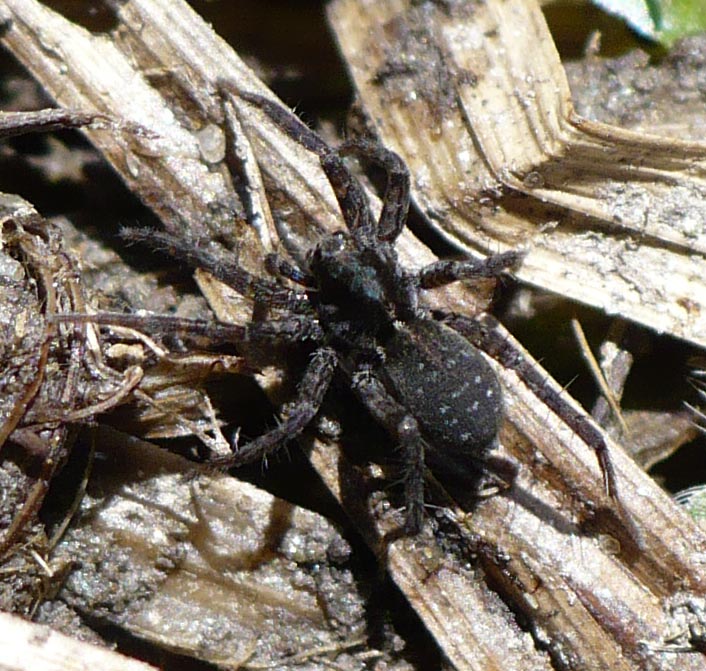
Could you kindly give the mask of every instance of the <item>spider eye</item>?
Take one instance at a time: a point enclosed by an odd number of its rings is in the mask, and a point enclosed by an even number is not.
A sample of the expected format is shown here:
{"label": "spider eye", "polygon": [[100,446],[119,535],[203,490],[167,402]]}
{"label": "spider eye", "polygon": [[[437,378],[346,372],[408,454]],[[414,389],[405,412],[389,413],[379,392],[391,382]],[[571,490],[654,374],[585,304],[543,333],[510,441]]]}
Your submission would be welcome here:
{"label": "spider eye", "polygon": [[324,248],[330,253],[338,253],[344,251],[349,246],[350,239],[346,233],[342,231],[337,231],[330,235],[324,242]]}
{"label": "spider eye", "polygon": [[338,255],[345,251],[349,244],[349,237],[343,232],[339,231],[323,238],[308,254],[308,260],[310,264],[315,264],[319,263],[324,259],[329,259]]}

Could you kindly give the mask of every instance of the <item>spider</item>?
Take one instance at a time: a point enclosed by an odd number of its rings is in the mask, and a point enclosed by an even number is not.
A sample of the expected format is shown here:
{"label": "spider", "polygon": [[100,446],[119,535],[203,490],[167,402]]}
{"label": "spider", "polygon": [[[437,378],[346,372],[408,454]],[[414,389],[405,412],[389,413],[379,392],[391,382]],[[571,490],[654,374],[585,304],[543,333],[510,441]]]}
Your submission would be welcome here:
{"label": "spider", "polygon": [[[405,164],[397,154],[368,139],[349,140],[334,150],[290,112],[262,96],[239,92],[240,97],[262,110],[286,134],[317,156],[340,206],[346,229],[324,236],[297,266],[274,254],[267,257],[267,269],[278,279],[255,276],[232,261],[217,257],[193,241],[157,231],[129,229],[124,237],[158,247],[195,267],[202,268],[242,294],[279,311],[279,317],[240,326],[204,321],[106,314],[83,317],[82,321],[184,330],[224,341],[265,345],[292,344],[311,348],[310,359],[285,417],[277,427],[235,449],[232,455],[212,459],[212,463],[228,468],[260,460],[298,436],[315,419],[337,370],[346,377],[353,392],[400,448],[404,465],[405,534],[415,535],[423,525],[425,459],[449,472],[480,473],[493,461],[488,454],[496,442],[503,411],[501,388],[491,365],[466,336],[485,342],[504,365],[518,370],[549,406],[562,413],[597,450],[607,488],[614,493],[613,475],[600,434],[541,380],[533,378],[520,354],[509,351],[473,319],[431,312],[419,302],[420,291],[466,279],[493,278],[521,262],[522,253],[514,250],[475,260],[434,262],[415,273],[401,267],[394,246],[406,223],[410,202],[410,178]],[[387,180],[380,217],[376,221],[362,186],[344,163],[345,155],[373,162],[385,169]],[[300,288],[293,289],[278,278],[286,278]]]}

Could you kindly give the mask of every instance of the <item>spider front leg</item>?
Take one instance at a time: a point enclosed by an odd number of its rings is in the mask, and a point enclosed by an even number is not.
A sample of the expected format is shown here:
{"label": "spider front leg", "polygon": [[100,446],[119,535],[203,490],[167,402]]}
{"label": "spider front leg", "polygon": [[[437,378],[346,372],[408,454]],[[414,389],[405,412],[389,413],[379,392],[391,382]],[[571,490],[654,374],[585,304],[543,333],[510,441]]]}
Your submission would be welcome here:
{"label": "spider front leg", "polygon": [[424,506],[424,443],[416,419],[388,393],[383,384],[375,377],[369,368],[365,368],[353,374],[352,385],[354,391],[369,410],[375,419],[393,436],[404,453],[405,470],[403,478],[406,510],[405,533],[413,536],[421,530]]}
{"label": "spider front leg", "polygon": [[506,252],[492,255],[481,260],[473,259],[459,261],[455,260],[439,261],[430,264],[419,271],[418,278],[419,287],[423,289],[429,289],[452,283],[460,280],[490,278],[498,277],[503,271],[511,269],[518,265],[524,256],[524,252],[516,250],[511,250]]}
{"label": "spider front leg", "polygon": [[209,462],[217,467],[228,468],[238,466],[264,458],[298,436],[314,418],[318,411],[329,387],[338,363],[338,356],[332,348],[322,347],[315,351],[303,377],[298,386],[296,399],[290,404],[288,417],[276,428],[248,443],[231,456],[213,459]]}
{"label": "spider front leg", "polygon": [[315,280],[308,274],[292,264],[276,253],[270,253],[265,258],[265,267],[270,274],[286,278],[295,283],[309,288],[315,284]]}
{"label": "spider front leg", "polygon": [[244,296],[272,307],[287,309],[297,312],[312,312],[306,295],[292,290],[269,279],[251,274],[235,262],[216,256],[198,245],[195,240],[175,236],[165,232],[151,229],[143,229],[125,228],[120,235],[130,241],[144,243],[156,250],[163,252],[176,259],[184,261],[192,267],[203,269]]}
{"label": "spider front leg", "polygon": [[153,334],[180,334],[196,337],[208,338],[212,344],[230,344],[249,343],[272,344],[295,344],[309,341],[318,342],[324,337],[319,323],[308,316],[294,314],[282,319],[259,322],[251,322],[245,325],[230,324],[212,321],[181,318],[170,315],[142,315],[105,312],[96,314],[68,313],[48,316],[47,321],[58,323],[72,323],[76,324],[89,323],[101,325],[129,328]]}
{"label": "spider front leg", "polygon": [[344,143],[337,149],[340,155],[352,155],[361,160],[374,162],[385,170],[387,182],[382,202],[382,208],[377,227],[377,239],[384,242],[393,242],[401,233],[407,221],[410,203],[410,180],[408,168],[401,157],[376,142],[363,139],[354,139]]}
{"label": "spider front leg", "polygon": [[281,130],[295,141],[316,155],[332,187],[348,229],[360,245],[366,247],[372,246],[377,242],[376,227],[365,192],[357,179],[346,166],[338,151],[330,147],[313,131],[302,122],[289,110],[262,96],[238,90],[233,91],[233,87],[227,82],[222,82],[221,86],[226,92],[231,92],[262,110]]}

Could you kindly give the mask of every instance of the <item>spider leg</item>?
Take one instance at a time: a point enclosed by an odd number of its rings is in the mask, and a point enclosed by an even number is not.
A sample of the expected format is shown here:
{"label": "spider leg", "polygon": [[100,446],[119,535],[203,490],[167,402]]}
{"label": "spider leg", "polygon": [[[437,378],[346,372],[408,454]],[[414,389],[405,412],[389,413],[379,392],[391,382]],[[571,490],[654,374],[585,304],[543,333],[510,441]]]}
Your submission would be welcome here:
{"label": "spider leg", "polygon": [[289,415],[279,426],[246,444],[233,455],[211,460],[211,464],[219,467],[230,468],[264,458],[300,434],[313,419],[318,411],[330,384],[338,362],[337,354],[332,348],[322,347],[315,351],[298,388],[297,398],[290,406]]}
{"label": "spider leg", "polygon": [[338,149],[340,155],[353,155],[360,159],[372,161],[383,167],[387,175],[387,183],[382,202],[383,204],[377,228],[377,239],[386,242],[393,242],[401,233],[406,223],[408,215],[410,202],[410,181],[409,172],[403,160],[396,154],[376,142],[363,139],[353,139],[342,144]]}
{"label": "spider leg", "polygon": [[56,314],[48,316],[48,321],[70,323],[91,323],[103,325],[130,328],[151,333],[182,333],[187,335],[207,337],[215,344],[256,342],[257,343],[298,343],[308,341],[320,341],[323,337],[323,333],[317,321],[301,315],[293,315],[284,319],[250,323],[246,325],[237,325],[211,321],[180,318],[169,315],[143,315],[105,312],[92,315],[77,313]]}
{"label": "spider leg", "polygon": [[278,254],[274,253],[270,253],[265,258],[265,266],[269,273],[284,277],[296,283],[306,287],[311,287],[315,285],[315,279],[309,275],[290,263]]}
{"label": "spider leg", "polygon": [[472,259],[460,261],[438,261],[430,264],[420,270],[418,276],[419,287],[423,289],[429,289],[451,283],[460,280],[469,279],[492,278],[497,277],[505,270],[513,268],[523,259],[524,251],[511,250],[506,252],[489,256],[482,260]]}
{"label": "spider leg", "polygon": [[392,397],[381,382],[375,377],[370,369],[366,367],[353,374],[352,385],[355,392],[377,421],[392,435],[404,452],[404,461],[406,465],[404,476],[404,491],[406,507],[405,532],[411,535],[418,533],[422,525],[424,505],[424,443],[416,419],[399,403]]}
{"label": "spider leg", "polygon": [[462,316],[441,313],[437,315],[449,326],[460,333],[509,370],[513,370],[541,401],[555,413],[588,445],[594,450],[601,469],[605,491],[618,506],[623,509],[618,494],[616,473],[608,451],[607,445],[599,430],[584,416],[569,404],[559,392],[547,383],[546,378],[533,367],[529,363],[522,353],[512,346],[496,329],[497,323],[490,315],[484,315],[483,319],[472,320]]}
{"label": "spider leg", "polygon": [[139,229],[127,228],[122,230],[122,236],[128,240],[145,243],[156,249],[165,252],[174,258],[184,261],[193,267],[203,269],[244,296],[252,298],[258,302],[264,302],[273,307],[302,312],[312,312],[307,298],[304,294],[293,291],[271,280],[253,275],[234,262],[219,258],[199,246],[192,240],[175,236],[168,233],[151,229]]}
{"label": "spider leg", "polygon": [[281,319],[270,319],[260,322],[251,322],[245,326],[246,332],[246,341],[251,342],[267,342],[272,344],[309,342],[307,341],[320,342],[324,339],[324,334],[319,322],[307,316],[293,314]]}
{"label": "spider leg", "polygon": [[[297,118],[291,111],[264,97],[250,93],[236,90],[235,94],[259,108],[285,133],[295,141],[318,156],[319,160],[337,199],[347,227],[360,246],[365,247],[373,246],[376,241],[376,228],[365,192],[355,176],[349,171],[337,150],[331,148],[313,131]],[[221,84],[230,91],[229,83],[225,82]]]}

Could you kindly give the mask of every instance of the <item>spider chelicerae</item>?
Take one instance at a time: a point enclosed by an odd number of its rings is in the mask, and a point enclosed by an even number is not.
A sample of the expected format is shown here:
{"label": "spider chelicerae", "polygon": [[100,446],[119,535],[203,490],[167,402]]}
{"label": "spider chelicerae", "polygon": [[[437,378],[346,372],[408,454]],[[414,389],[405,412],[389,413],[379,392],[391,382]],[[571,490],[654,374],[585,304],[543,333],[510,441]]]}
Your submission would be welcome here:
{"label": "spider chelicerae", "polygon": [[[406,513],[404,531],[414,535],[423,523],[425,458],[449,471],[482,473],[486,466],[489,450],[495,445],[503,410],[502,395],[496,375],[482,353],[464,336],[484,337],[474,319],[431,312],[420,304],[419,290],[442,286],[459,280],[496,277],[521,261],[522,254],[516,250],[490,256],[482,260],[438,261],[412,273],[400,266],[394,246],[406,223],[410,200],[409,174],[401,157],[370,140],[353,139],[334,149],[287,110],[259,95],[238,93],[243,99],[259,108],[289,136],[317,156],[337,198],[346,228],[322,238],[296,267],[275,254],[267,257],[267,268],[275,278],[255,276],[236,263],[213,254],[195,242],[158,231],[129,229],[126,238],[146,243],[204,270],[245,296],[276,310],[274,318],[237,325],[154,316],[148,317],[129,315],[62,316],[61,321],[79,320],[203,334],[214,340],[263,345],[298,344],[312,351],[295,398],[279,426],[235,449],[232,455],[211,461],[225,468],[260,460],[296,437],[314,420],[337,370],[346,376],[354,393],[399,446],[402,457]],[[514,368],[550,407],[563,416],[597,451],[609,493],[615,494],[613,474],[601,436],[525,365],[523,357],[489,338],[489,346],[503,365]],[[387,182],[380,216],[376,221],[362,186],[343,161],[346,155],[377,163],[387,172]],[[280,278],[290,280],[298,289],[284,283]]]}

